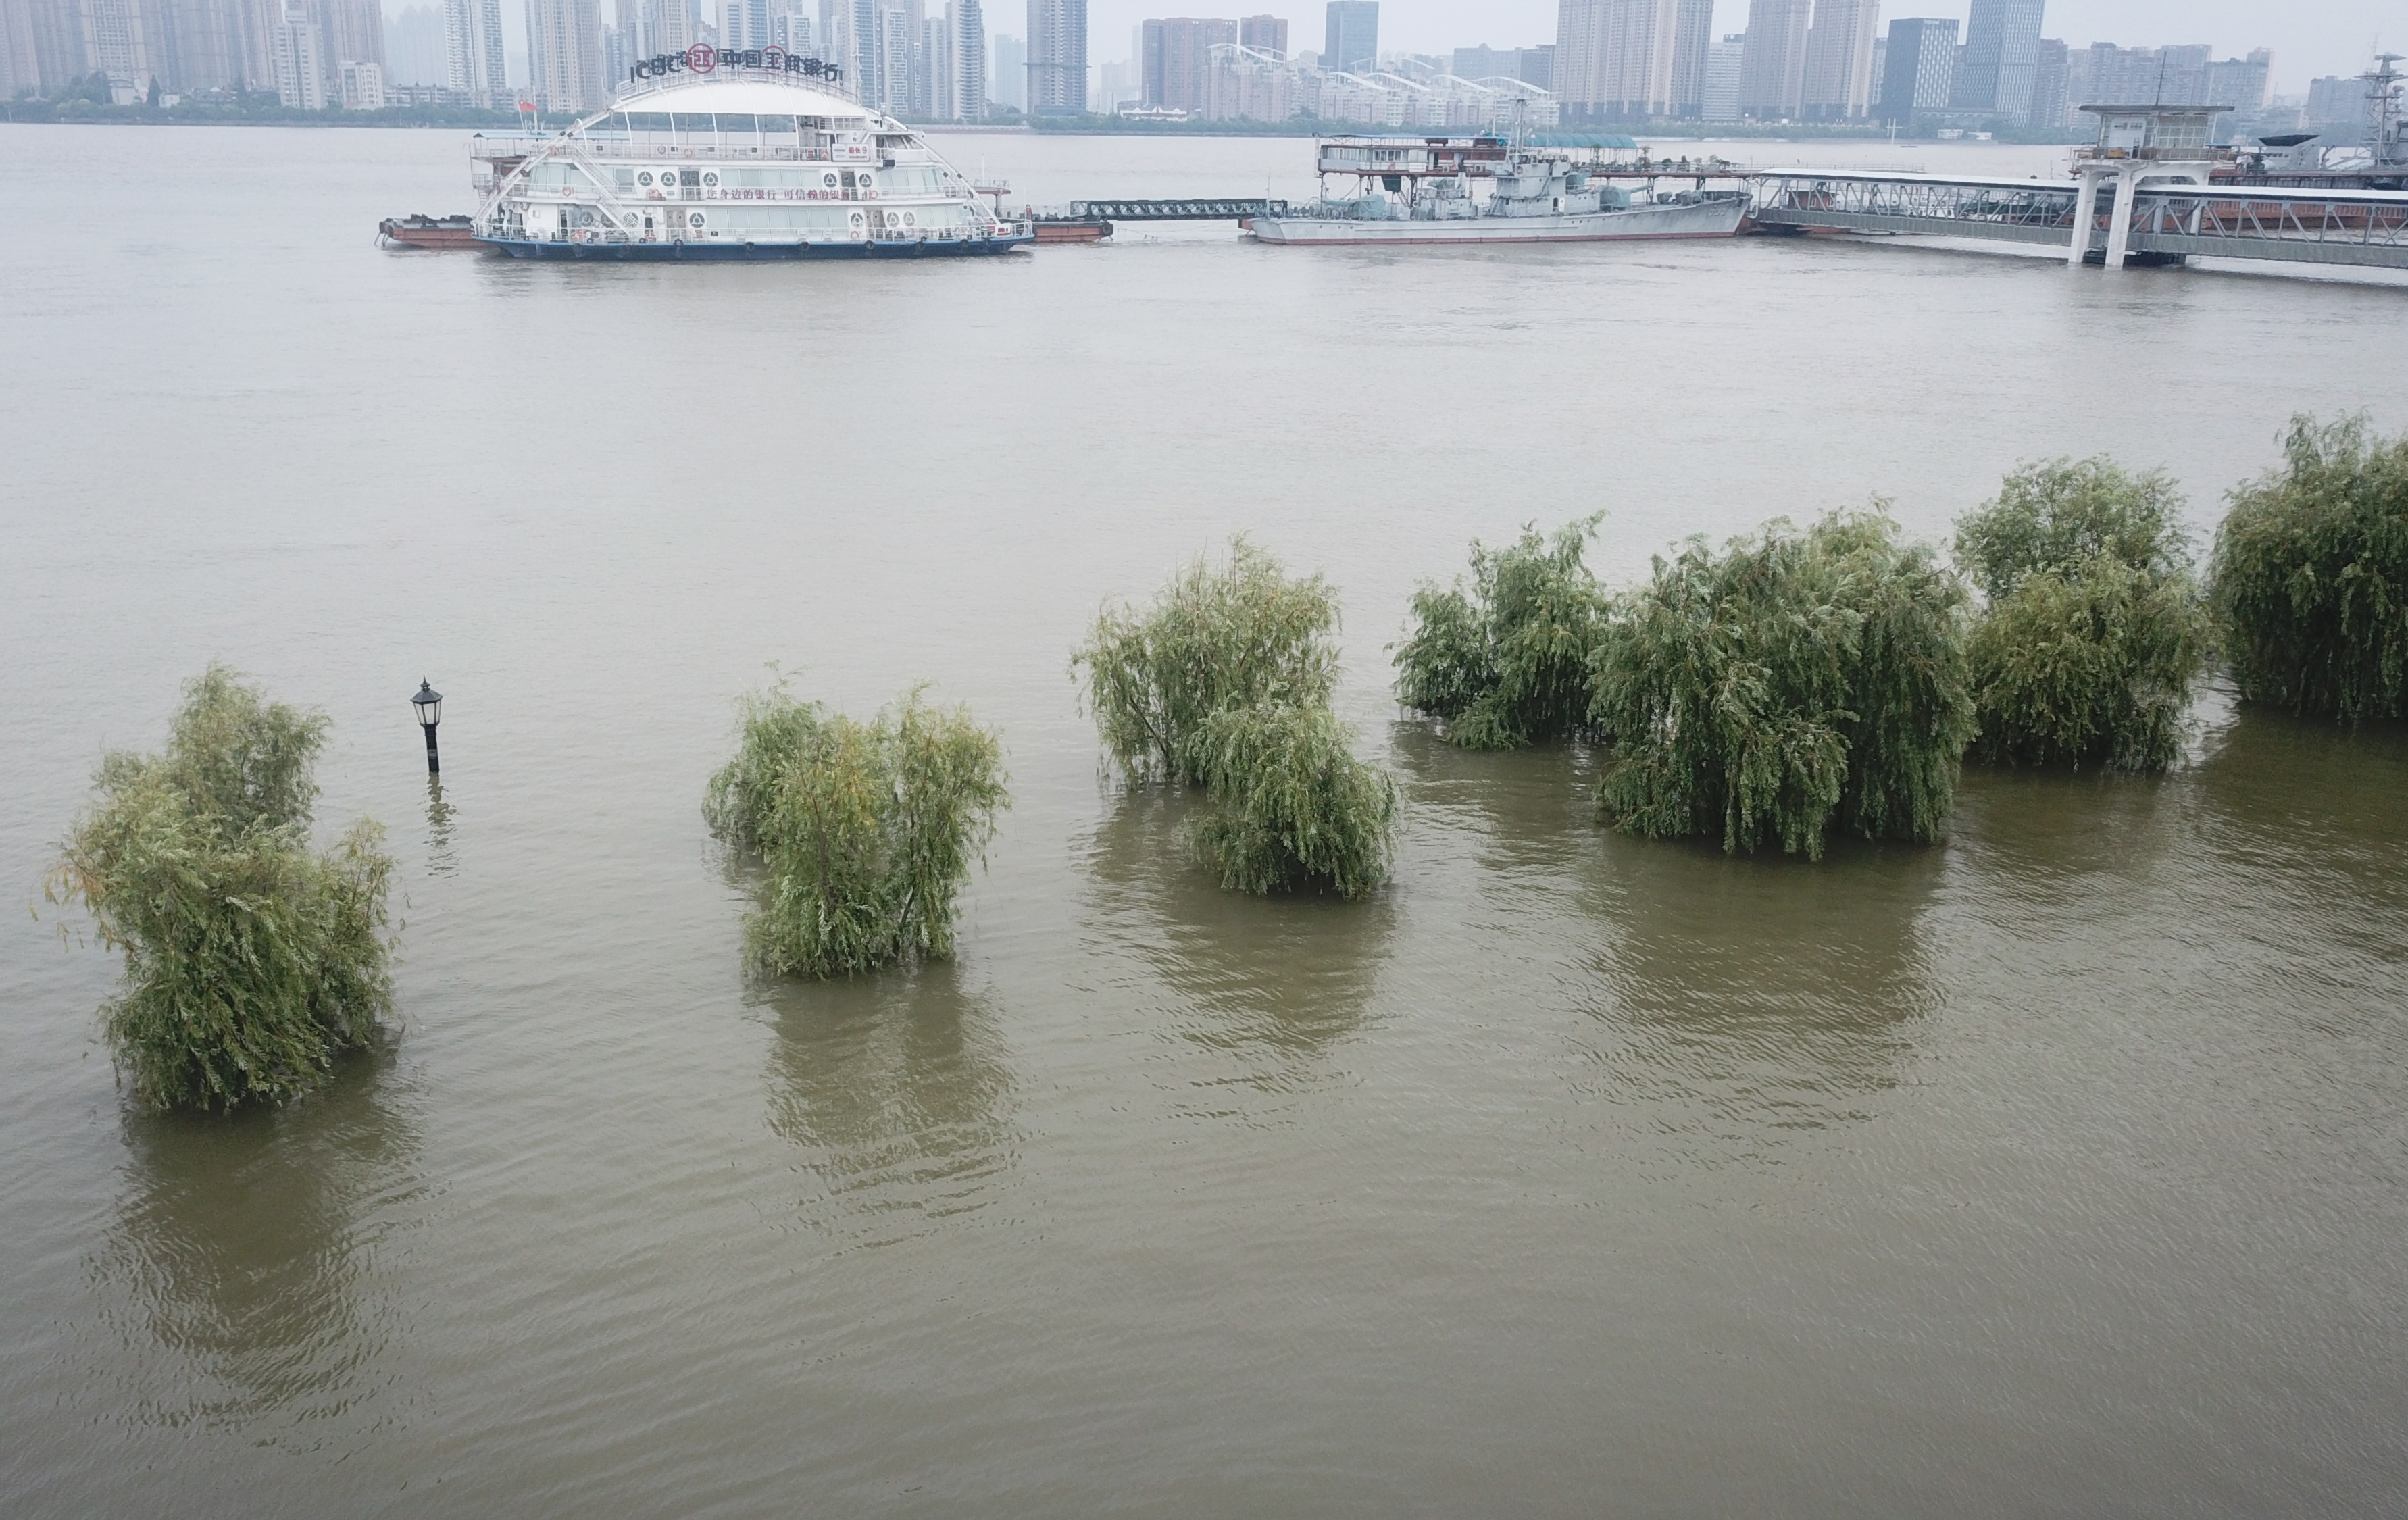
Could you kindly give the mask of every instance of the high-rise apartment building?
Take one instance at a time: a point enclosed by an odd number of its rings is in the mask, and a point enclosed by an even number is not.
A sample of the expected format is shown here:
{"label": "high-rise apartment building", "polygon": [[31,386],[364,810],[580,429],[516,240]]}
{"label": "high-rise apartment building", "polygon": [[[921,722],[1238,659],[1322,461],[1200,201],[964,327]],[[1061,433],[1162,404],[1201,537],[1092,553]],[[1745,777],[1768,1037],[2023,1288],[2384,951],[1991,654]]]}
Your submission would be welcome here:
{"label": "high-rise apartment building", "polygon": [[144,7],[132,0],[82,0],[69,13],[79,33],[90,70],[107,76],[114,100],[127,104],[145,93],[156,74],[152,61],[152,38]]}
{"label": "high-rise apartment building", "polygon": [[2245,58],[2212,62],[2207,68],[2206,104],[2230,106],[2239,116],[2262,112],[2270,101],[2272,51],[2262,48],[2252,50]]}
{"label": "high-rise apartment building", "polygon": [[1283,60],[1288,56],[1288,22],[1284,19],[1266,14],[1241,18],[1239,23],[1239,42],[1246,48]]}
{"label": "high-rise apartment building", "polygon": [[382,66],[373,62],[345,61],[338,67],[340,105],[347,110],[375,110],[383,108],[385,102]]}
{"label": "high-rise apartment building", "polygon": [[1878,114],[1885,122],[1902,127],[1912,126],[1918,113],[1946,110],[1952,98],[1957,53],[1959,22],[1955,18],[1903,18],[1890,22]]}
{"label": "high-rise apartment building", "polygon": [[324,55],[319,27],[301,0],[288,0],[273,34],[276,85],[280,104],[288,108],[310,110],[323,109],[326,104]]}
{"label": "high-rise apartment building", "polygon": [[382,9],[380,0],[315,0],[325,56],[329,99],[342,99],[341,70],[345,64],[358,62],[383,65],[386,57]]}
{"label": "high-rise apartment building", "polygon": [[1682,120],[1696,120],[1703,117],[1707,72],[1713,41],[1713,0],[1676,0],[1672,23],[1673,37],[1670,115]]}
{"label": "high-rise apartment building", "polygon": [[1813,0],[1750,0],[1748,29],[1744,36],[1739,105],[1743,115],[1765,120],[1796,119],[1801,112]]}
{"label": "high-rise apartment building", "polygon": [[1086,110],[1088,78],[1088,31],[1086,0],[1027,0],[1027,110],[1032,114],[1075,114]]}
{"label": "high-rise apartment building", "polygon": [[1326,43],[1319,65],[1326,69],[1345,72],[1369,72],[1377,68],[1379,7],[1375,0],[1328,0],[1326,16]]}
{"label": "high-rise apartment building", "polygon": [[981,0],[952,0],[946,20],[945,36],[949,53],[943,77],[949,96],[946,114],[953,120],[969,122],[983,120],[987,113],[988,48]]}
{"label": "high-rise apartment building", "polygon": [[2073,111],[2070,94],[2070,48],[2064,40],[2042,38],[2040,45],[2035,70],[2032,102],[2027,124],[2037,130],[2058,130],[2073,124]]}
{"label": "high-rise apartment building", "polygon": [[525,0],[530,93],[539,110],[581,113],[599,108],[606,95],[600,79],[601,44],[597,0]]}
{"label": "high-rise apartment building", "polygon": [[1817,0],[1810,31],[1801,99],[1802,113],[1812,119],[1842,120],[1860,118],[1869,114],[1874,95],[1873,56],[1877,40],[1879,0]]}
{"label": "high-rise apartment building", "polygon": [[1741,116],[1740,97],[1744,49],[1744,34],[1730,34],[1710,47],[1705,66],[1701,119],[1710,122],[1737,122]]}
{"label": "high-rise apartment building", "polygon": [[2021,124],[2029,118],[2045,0],[1971,0],[1966,35],[1965,54],[1952,95],[1953,109],[1986,113]]}
{"label": "high-rise apartment building", "polygon": [[1204,111],[1211,50],[1215,46],[1240,43],[1237,21],[1176,18],[1146,21],[1140,26],[1141,100],[1144,106],[1200,114]]}
{"label": "high-rise apartment building", "polygon": [[498,104],[508,96],[509,87],[499,0],[444,0],[448,82],[452,90],[465,93],[481,105]]}
{"label": "high-rise apartment building", "polygon": [[1519,77],[1555,93],[1573,115],[1594,119],[1619,120],[1668,116],[1694,118],[1702,112],[1707,56],[1712,45],[1713,0],[1560,0],[1557,40],[1546,79],[1533,79],[1526,67]]}
{"label": "high-rise apartment building", "polygon": [[1560,0],[1555,91],[1572,113],[1588,119],[1624,120],[1663,115],[1670,107],[1676,0]]}
{"label": "high-rise apartment building", "polygon": [[1026,112],[1028,74],[1025,38],[1008,34],[996,34],[990,38],[991,69],[989,97],[996,107]]}

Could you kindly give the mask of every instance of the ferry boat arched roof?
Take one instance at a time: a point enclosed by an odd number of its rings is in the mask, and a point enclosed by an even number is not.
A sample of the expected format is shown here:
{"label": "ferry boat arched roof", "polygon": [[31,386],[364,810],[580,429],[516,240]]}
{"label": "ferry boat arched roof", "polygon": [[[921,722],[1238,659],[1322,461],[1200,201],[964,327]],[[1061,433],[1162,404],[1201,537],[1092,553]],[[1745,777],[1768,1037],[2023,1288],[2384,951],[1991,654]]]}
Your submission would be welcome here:
{"label": "ferry boat arched roof", "polygon": [[703,113],[840,116],[875,121],[883,120],[877,111],[828,90],[808,84],[758,78],[714,79],[689,75],[640,90],[622,93],[610,108],[617,111],[658,111]]}

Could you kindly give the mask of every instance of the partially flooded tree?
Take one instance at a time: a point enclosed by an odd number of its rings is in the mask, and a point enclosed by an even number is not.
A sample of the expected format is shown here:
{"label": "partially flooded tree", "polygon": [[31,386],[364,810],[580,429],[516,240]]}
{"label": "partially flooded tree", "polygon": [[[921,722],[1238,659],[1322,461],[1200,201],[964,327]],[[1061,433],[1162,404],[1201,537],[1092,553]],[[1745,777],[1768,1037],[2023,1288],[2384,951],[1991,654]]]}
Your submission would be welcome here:
{"label": "partially flooded tree", "polygon": [[161,753],[111,753],[99,767],[95,806],[73,825],[49,891],[53,900],[82,899],[106,943],[126,956],[121,991],[102,1011],[107,1041],[136,1098],[150,1106],[221,1109],[291,1099],[317,1083],[342,1051],[366,1043],[391,1005],[386,900],[392,866],[378,825],[362,820],[330,851],[312,850],[313,767],[328,726],[324,717],[273,701],[223,667],[212,666],[190,684]]}
{"label": "partially flooded tree", "polygon": [[1590,666],[1609,600],[1584,565],[1584,552],[1599,519],[1594,516],[1572,523],[1545,538],[1531,524],[1517,541],[1496,550],[1473,543],[1471,578],[1444,589],[1427,583],[1413,595],[1414,630],[1396,652],[1398,699],[1407,707],[1442,720],[1449,741],[1469,749],[1509,749],[1566,739],[1586,725],[1590,698]]}
{"label": "partially flooded tree", "polygon": [[1597,657],[1593,721],[1610,746],[1597,797],[1601,815],[1615,826],[1648,837],[1719,836],[1727,851],[1752,851],[1776,839],[1784,851],[1820,857],[1832,832],[1923,841],[1939,838],[1950,818],[1959,759],[1973,728],[1962,621],[1966,592],[1926,546],[1900,543],[1895,524],[1880,514],[1834,514],[1801,533],[1780,521],[1717,552],[1695,542],[1670,561],[1657,559],[1651,583],[1621,601],[1604,626]]}
{"label": "partially flooded tree", "polygon": [[2408,438],[2371,438],[2363,418],[2322,425],[2300,416],[2290,425],[2285,468],[2234,493],[2212,563],[2211,588],[2227,659],[2243,695],[2308,714],[2355,720],[2408,716]]}
{"label": "partially flooded tree", "polygon": [[1321,577],[1288,578],[1277,559],[1240,538],[1218,566],[1199,555],[1165,587],[1148,609],[1109,605],[1099,612],[1086,643],[1072,657],[1107,750],[1130,781],[1204,783],[1197,741],[1207,720],[1219,711],[1271,703],[1312,706],[1326,703],[1335,682],[1338,609],[1335,594]]}
{"label": "partially flooded tree", "polygon": [[1212,806],[1195,829],[1196,847],[1228,889],[1259,894],[1299,889],[1329,890],[1351,899],[1365,896],[1389,877],[1398,794],[1391,777],[1352,754],[1352,731],[1325,706],[1276,703],[1220,711],[1207,720],[1195,748]]}
{"label": "partially flooded tree", "polygon": [[1073,660],[1107,750],[1130,782],[1171,782],[1202,789],[1211,807],[1192,834],[1196,849],[1229,889],[1261,894],[1296,889],[1330,890],[1357,898],[1387,878],[1397,799],[1391,778],[1351,753],[1352,735],[1327,706],[1337,672],[1335,594],[1319,576],[1291,579],[1276,559],[1240,538],[1218,566],[1199,557],[1172,581],[1147,609],[1108,606]]}
{"label": "partially flooded tree", "polygon": [[1988,596],[1987,611],[1974,626],[1969,648],[1979,729],[1972,753],[1994,763],[2163,770],[2179,757],[2194,691],[2206,658],[2210,624],[2194,579],[2175,487],[2161,472],[2134,476],[2106,459],[2032,464],[2006,478],[1999,498],[1958,523],[1959,565]]}
{"label": "partially flooded tree", "polygon": [[839,975],[906,961],[951,956],[959,893],[1009,803],[998,735],[978,727],[965,709],[932,709],[916,692],[867,724],[775,691],[745,702],[738,753],[709,783],[705,818],[718,837],[760,855],[768,874],[763,904],[746,924],[752,964],[772,974]]}

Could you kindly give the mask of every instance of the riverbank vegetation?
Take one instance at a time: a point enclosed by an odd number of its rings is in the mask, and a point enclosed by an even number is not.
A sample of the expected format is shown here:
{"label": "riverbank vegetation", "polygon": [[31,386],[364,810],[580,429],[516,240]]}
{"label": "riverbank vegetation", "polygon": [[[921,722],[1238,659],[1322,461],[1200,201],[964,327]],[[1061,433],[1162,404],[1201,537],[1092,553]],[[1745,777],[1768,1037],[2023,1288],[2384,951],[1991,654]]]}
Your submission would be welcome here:
{"label": "riverbank vegetation", "polygon": [[386,922],[391,863],[378,825],[362,820],[328,852],[310,847],[315,763],[329,728],[325,717],[276,702],[223,667],[212,666],[188,686],[162,753],[111,753],[96,773],[96,804],[72,826],[48,892],[53,901],[80,899],[94,918],[102,942],[126,956],[121,990],[102,1010],[106,1041],[135,1098],[148,1106],[222,1110],[288,1100],[316,1085],[342,1052],[369,1041],[392,1000]]}
{"label": "riverbank vegetation", "polygon": [[738,753],[712,779],[706,794],[705,819],[719,838],[760,856],[767,875],[763,903],[747,922],[748,951],[754,967],[769,974],[827,977],[952,954],[960,892],[1009,801],[998,735],[978,727],[966,709],[930,708],[916,691],[867,724],[773,690],[744,702]]}
{"label": "riverbank vegetation", "polygon": [[1396,652],[1398,698],[1407,707],[1440,719],[1448,740],[1467,749],[1498,750],[1569,739],[1586,724],[1590,701],[1590,666],[1610,602],[1583,562],[1584,550],[1600,519],[1594,516],[1569,524],[1544,538],[1532,524],[1515,543],[1493,550],[1473,542],[1470,581],[1443,589],[1426,583],[1412,597],[1413,632]]}
{"label": "riverbank vegetation", "polygon": [[2227,662],[2242,695],[2304,714],[2357,721],[2408,716],[2408,438],[2372,438],[2362,418],[2323,424],[2296,417],[2286,443],[2286,466],[2235,492],[2211,563],[2211,591]]}
{"label": "riverbank vegetation", "polygon": [[1182,784],[1202,790],[1211,809],[1194,831],[1195,848],[1228,888],[1260,894],[1310,887],[1361,897],[1386,878],[1395,825],[1396,793],[1391,778],[1352,754],[1353,735],[1327,706],[1336,676],[1337,596],[1321,576],[1290,578],[1276,559],[1240,538],[1218,565],[1199,556],[1175,576],[1148,608],[1105,607],[1071,663],[1108,753],[1128,782]]}
{"label": "riverbank vegetation", "polygon": [[2181,497],[2162,472],[2134,476],[2106,459],[2031,464],[2007,478],[1997,499],[1957,523],[1956,562],[1988,599],[1969,645],[1978,729],[1971,753],[1989,763],[2161,771],[2179,759],[2195,690],[2203,672],[2213,633],[2179,521]]}
{"label": "riverbank vegetation", "polygon": [[1819,858],[1833,832],[1925,842],[1942,836],[1952,811],[1958,762],[1974,727],[1962,614],[1967,594],[1928,546],[1905,543],[1885,515],[1832,514],[1801,533],[1780,521],[1717,552],[1699,542],[1656,565],[1652,581],[1622,600],[1607,622],[1596,656],[1592,718],[1607,751],[1596,798],[1600,815],[1616,827],[1646,837],[1719,836],[1727,851],[1750,853],[1768,843]]}

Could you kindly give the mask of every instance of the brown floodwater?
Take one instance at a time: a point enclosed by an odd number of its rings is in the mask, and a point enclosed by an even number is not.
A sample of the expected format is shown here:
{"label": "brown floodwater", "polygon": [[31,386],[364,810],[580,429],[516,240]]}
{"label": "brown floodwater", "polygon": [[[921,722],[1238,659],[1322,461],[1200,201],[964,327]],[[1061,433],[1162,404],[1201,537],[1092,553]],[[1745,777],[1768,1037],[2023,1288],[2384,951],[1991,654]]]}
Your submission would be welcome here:
{"label": "brown floodwater", "polygon": [[[1461,754],[1397,718],[1385,669],[1412,587],[1522,523],[1607,511],[1594,563],[1621,583],[1671,542],[1886,495],[1910,530],[1936,538],[2020,459],[2106,450],[2178,477],[2203,535],[2297,409],[2408,426],[2401,289],[2223,270],[2104,273],[1985,253],[1784,242],[1398,254],[1254,249],[1208,228],[965,266],[566,269],[373,249],[378,216],[464,207],[466,159],[450,133],[0,128],[5,440],[0,874],[32,912],[0,932],[0,1513],[43,1514],[1613,1514],[2390,1515],[2408,1497],[2408,735],[2299,722],[2208,695],[2190,762],[2156,781],[1971,770],[1944,846],[1841,845],[1819,864],[1618,838],[1591,822],[1585,753]],[[39,896],[44,865],[107,747],[156,743],[181,681],[221,657],[334,716],[321,822],[383,819],[398,858],[398,1012],[387,1039],[305,1103],[228,1120],[129,1112],[95,1034],[116,966]],[[1396,885],[1363,905],[1226,896],[1182,853],[1185,802],[1109,784],[1066,666],[1094,609],[1240,530],[1343,592],[1346,712],[1405,800]],[[921,680],[1004,730],[1017,803],[969,892],[955,962],[842,983],[757,982],[740,966],[748,878],[702,828],[700,790],[771,661],[804,693],[864,713]],[[1028,195],[1295,190],[1299,144],[995,138],[957,149]],[[429,791],[407,700],[423,674],[447,694],[442,792]]]}

